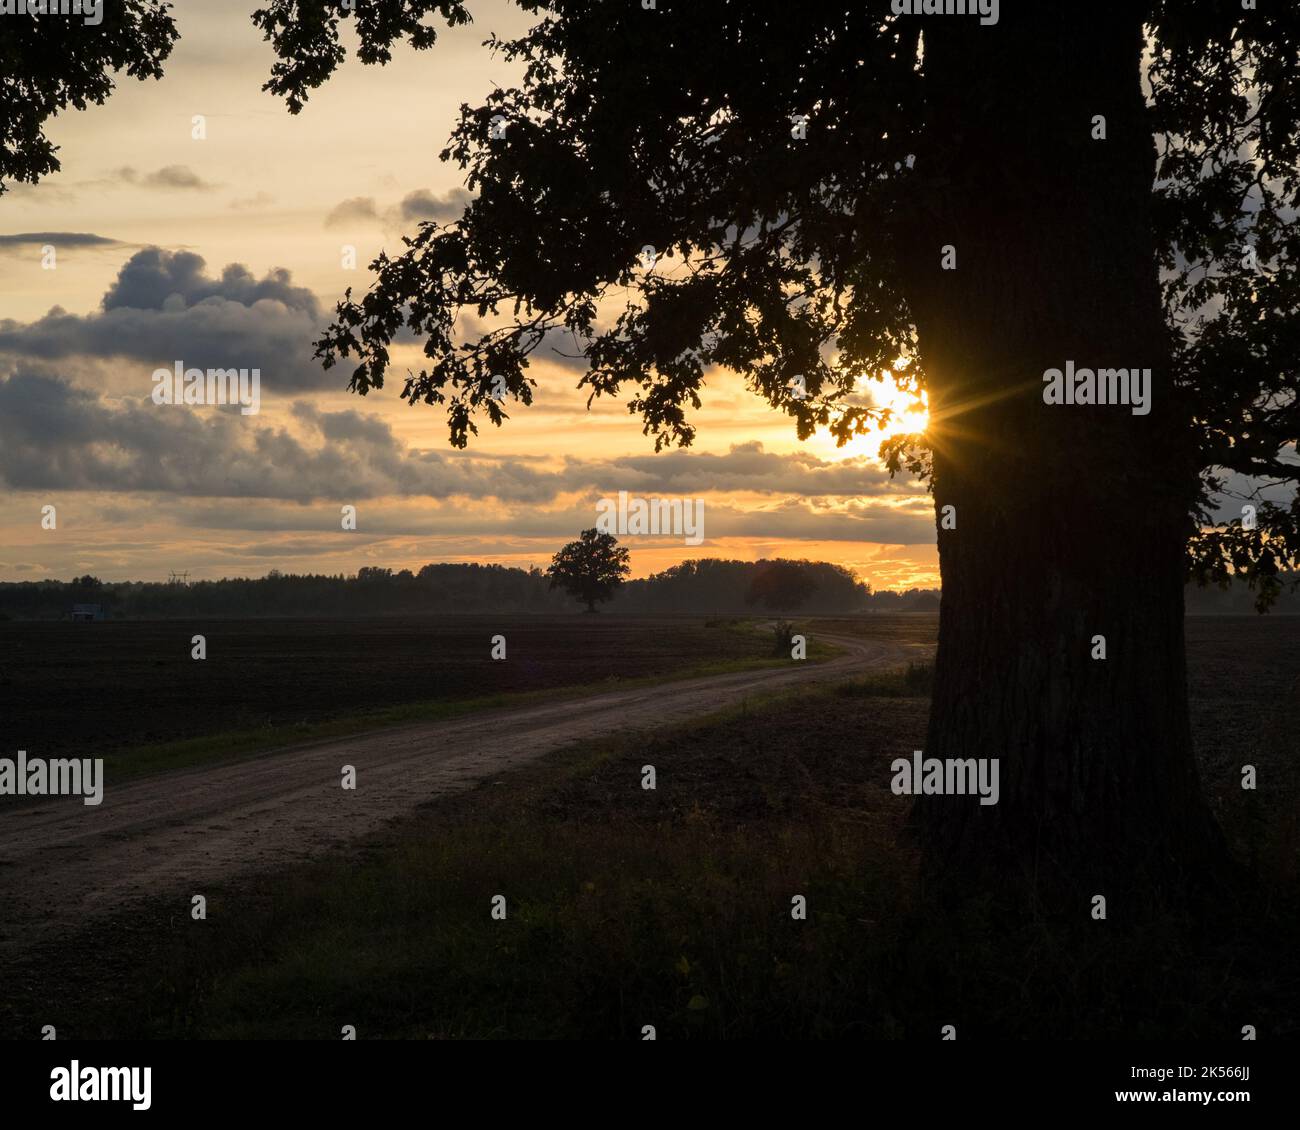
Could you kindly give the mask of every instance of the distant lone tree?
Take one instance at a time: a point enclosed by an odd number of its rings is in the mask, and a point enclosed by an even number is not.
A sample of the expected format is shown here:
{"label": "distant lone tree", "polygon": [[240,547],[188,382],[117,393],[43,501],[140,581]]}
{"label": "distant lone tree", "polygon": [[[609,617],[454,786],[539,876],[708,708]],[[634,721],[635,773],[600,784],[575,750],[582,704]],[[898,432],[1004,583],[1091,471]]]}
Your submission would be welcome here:
{"label": "distant lone tree", "polygon": [[595,603],[609,600],[630,572],[628,549],[619,546],[613,536],[593,528],[581,532],[579,540],[569,543],[556,553],[546,573],[552,589],[559,587],[587,605],[587,613],[596,613]]}
{"label": "distant lone tree", "polygon": [[815,581],[801,564],[788,561],[767,562],[752,579],[745,597],[746,603],[752,605],[757,604],[773,611],[783,612],[792,611],[803,605],[816,590],[817,586]]}

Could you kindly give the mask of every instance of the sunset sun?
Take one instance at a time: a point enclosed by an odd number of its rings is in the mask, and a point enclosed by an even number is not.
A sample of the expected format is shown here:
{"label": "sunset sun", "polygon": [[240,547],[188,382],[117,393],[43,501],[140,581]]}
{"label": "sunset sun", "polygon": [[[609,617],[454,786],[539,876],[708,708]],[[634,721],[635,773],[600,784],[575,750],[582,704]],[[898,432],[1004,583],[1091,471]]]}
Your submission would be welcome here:
{"label": "sunset sun", "polygon": [[897,388],[890,383],[873,383],[871,394],[876,407],[888,409],[890,417],[871,432],[861,437],[862,441],[875,443],[898,435],[924,432],[929,423],[928,400],[924,391],[918,392]]}
{"label": "sunset sun", "polygon": [[878,457],[880,445],[885,441],[899,435],[924,433],[929,423],[928,399],[924,391],[919,392],[897,387],[892,379],[878,380],[860,377],[858,385],[861,402],[879,410],[888,410],[889,416],[841,446],[837,446],[834,437],[826,432],[817,433],[816,441],[827,457],[836,458]]}

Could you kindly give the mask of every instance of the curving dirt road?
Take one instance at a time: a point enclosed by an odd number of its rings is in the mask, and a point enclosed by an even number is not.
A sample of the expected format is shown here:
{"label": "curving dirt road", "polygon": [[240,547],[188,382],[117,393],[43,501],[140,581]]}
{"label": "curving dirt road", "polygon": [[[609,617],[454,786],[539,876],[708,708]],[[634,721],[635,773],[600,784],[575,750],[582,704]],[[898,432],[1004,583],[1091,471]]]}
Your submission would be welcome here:
{"label": "curving dirt road", "polygon": [[[75,796],[4,807],[0,812],[0,954],[38,943],[50,933],[167,892],[194,893],[243,872],[277,868],[315,856],[331,845],[370,834],[424,803],[573,742],[678,724],[742,701],[747,695],[850,677],[870,668],[899,664],[911,654],[904,646],[822,633],[817,637],[845,649],[827,662],[679,681],[542,705],[478,713],[458,719],[394,728],[282,749],[251,760],[160,775],[116,786],[108,779],[100,806],[86,806]],[[341,788],[342,766],[356,766],[357,789]]]}

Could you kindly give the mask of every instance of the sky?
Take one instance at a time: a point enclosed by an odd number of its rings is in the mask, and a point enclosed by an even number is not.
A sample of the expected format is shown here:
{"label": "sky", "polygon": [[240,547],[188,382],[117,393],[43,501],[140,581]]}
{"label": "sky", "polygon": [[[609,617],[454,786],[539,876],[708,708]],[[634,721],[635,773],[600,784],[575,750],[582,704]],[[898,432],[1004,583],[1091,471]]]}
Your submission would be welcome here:
{"label": "sky", "polygon": [[[418,347],[395,352],[391,380],[365,398],[347,392],[347,366],[323,371],[310,349],[346,288],[368,288],[366,265],[383,247],[396,253],[421,219],[453,220],[464,197],[459,168],[437,160],[463,103],[475,104],[514,74],[482,45],[490,34],[519,34],[530,18],[504,0],[478,0],[472,26],[441,31],[432,51],[398,48],[386,68],[349,60],[296,117],[261,87],[274,61],[241,0],[175,0],[180,39],[159,82],[121,78],[105,105],[63,114],[49,126],[63,169],[35,186],[15,185],[0,200],[0,581],[93,574],[105,580],[165,580],[173,570],[197,579],[285,572],[352,573],[364,565],[415,569],[434,560],[544,566],[559,547],[596,522],[598,499],[616,497],[704,499],[704,541],[646,535],[627,536],[634,576],[643,576],[692,557],[803,558],[841,563],[880,590],[938,584],[932,500],[916,480],[889,477],[876,457],[880,434],[839,448],[824,434],[800,442],[788,417],[769,408],[733,373],[709,373],[692,448],[660,451],[623,404],[603,400],[588,409],[573,359],[541,358],[529,371],[538,383],[533,406],[515,406],[503,428],[483,427],[464,452],[450,447],[441,413],[399,399],[405,369],[418,367]],[[183,366],[259,369],[260,411],[244,415],[236,406],[155,404],[153,373]],[[893,403],[884,385],[866,383],[880,404]],[[356,529],[343,529],[344,506],[356,507]],[[343,265],[346,246],[356,247],[356,268]],[[194,115],[203,115],[205,137],[195,138]]]}

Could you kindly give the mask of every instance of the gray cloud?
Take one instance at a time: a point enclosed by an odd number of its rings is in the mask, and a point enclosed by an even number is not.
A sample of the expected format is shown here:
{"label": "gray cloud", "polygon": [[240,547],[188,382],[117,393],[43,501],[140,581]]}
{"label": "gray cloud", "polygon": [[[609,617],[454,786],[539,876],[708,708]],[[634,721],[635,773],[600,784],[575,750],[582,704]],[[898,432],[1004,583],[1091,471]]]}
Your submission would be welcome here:
{"label": "gray cloud", "polygon": [[323,498],[364,499],[390,495],[443,498],[455,495],[539,502],[553,496],[565,484],[563,476],[487,460],[453,460],[439,453],[414,451],[399,442],[385,423],[350,410],[325,414],[306,404],[295,405],[297,417],[318,434],[320,443],[308,444],[283,429],[256,424],[235,409],[194,412],[180,406],[156,406],[147,398],[119,403],[40,373],[21,371],[0,382],[0,479],[16,490],[87,490],[173,493],[190,497],[274,498],[303,502]]}
{"label": "gray cloud", "polygon": [[[756,443],[738,445],[723,455],[674,452],[666,456],[627,456],[606,460],[569,460],[552,469],[534,458],[420,450],[401,442],[384,420],[352,410],[325,412],[306,402],[294,403],[294,416],[309,431],[306,439],[228,410],[191,411],[179,406],[155,406],[148,400],[114,402],[41,373],[22,371],[0,380],[0,480],[15,490],[84,490],[162,493],[194,498],[253,498],[299,502],[393,498],[498,500],[514,512],[477,511],[456,518],[459,531],[496,530],[522,535],[554,533],[559,519],[566,527],[593,521],[593,503],[571,504],[561,518],[540,508],[570,494],[603,495],[625,490],[635,494],[694,495],[736,489],[787,497],[775,507],[754,511],[709,504],[709,536],[775,536],[777,522],[783,536],[918,543],[933,540],[933,514],[917,486],[897,492],[907,500],[903,508],[857,501],[865,492],[886,487],[883,471],[863,459],[832,463],[801,452],[784,455],[766,452]],[[849,505],[827,506],[822,498],[850,499]]]}
{"label": "gray cloud", "polygon": [[[704,555],[709,555],[709,544],[727,538],[793,539],[833,542],[872,542],[896,545],[932,545],[935,540],[933,510],[927,498],[902,509],[874,503],[836,509],[793,499],[761,510],[743,510],[706,497]],[[406,500],[365,500],[358,531],[367,538],[454,539],[481,549],[487,539],[507,539],[521,544],[533,539],[569,539],[576,531],[592,526],[597,516],[593,498],[551,509],[528,505],[477,507],[449,504],[435,509]],[[271,499],[255,507],[214,499],[177,504],[166,509],[168,519],[189,529],[303,537],[337,528],[337,511],[327,505],[308,507]],[[681,538],[667,535],[625,537],[629,547],[680,544]]]}
{"label": "gray cloud", "polygon": [[422,221],[448,223],[460,218],[465,208],[474,198],[463,188],[457,187],[440,196],[426,189],[411,191],[395,205],[381,209],[373,197],[364,196],[353,197],[342,201],[327,214],[323,225],[329,230],[356,224],[369,224],[400,231]]}
{"label": "gray cloud", "polygon": [[294,286],[289,271],[277,269],[258,280],[243,265],[229,264],[218,279],[205,273],[205,261],[198,255],[150,248],[137,253],[124,265],[102,301],[102,310],[84,316],[71,314],[57,306],[33,323],[0,320],[0,353],[22,361],[125,358],[141,362],[143,382],[153,370],[182,360],[187,367],[260,368],[264,394],[340,386],[339,373],[327,374],[312,354],[312,341],[319,336],[323,321],[316,298],[305,288]]}
{"label": "gray cloud", "polygon": [[61,232],[33,232],[25,233],[0,234],[0,246],[23,246],[28,245],[43,246],[47,244],[63,247],[120,246],[119,241],[91,233]]}
{"label": "gray cloud", "polygon": [[136,253],[121,269],[102,302],[104,310],[126,307],[162,311],[172,296],[178,296],[187,307],[214,298],[249,306],[261,300],[277,301],[288,307],[317,315],[317,301],[309,290],[291,285],[291,273],[284,269],[273,269],[260,281],[242,264],[228,264],[219,279],[205,275],[206,262],[200,255],[185,251],[171,252],[158,248],[149,248]]}
{"label": "gray cloud", "polygon": [[405,196],[397,207],[398,218],[407,222],[428,220],[445,223],[459,219],[465,208],[473,199],[469,192],[457,186],[439,198],[427,190],[416,190]]}
{"label": "gray cloud", "polygon": [[[633,479],[637,490],[669,494],[698,490],[700,481],[708,483],[709,489],[757,491],[806,495],[851,496],[887,490],[897,481],[890,479],[887,471],[866,460],[824,461],[804,451],[784,455],[766,451],[758,441],[733,446],[726,455],[673,450],[656,455],[626,456],[616,462],[622,476]],[[625,483],[620,489],[635,489]]]}
{"label": "gray cloud", "polygon": [[115,170],[114,177],[128,184],[167,190],[182,190],[211,191],[219,186],[205,181],[188,166],[176,164],[163,167],[149,173],[142,174],[130,166],[125,166]]}
{"label": "gray cloud", "polygon": [[357,222],[377,222],[379,217],[375,201],[372,197],[353,197],[341,202],[330,211],[323,224],[327,228],[344,227]]}

